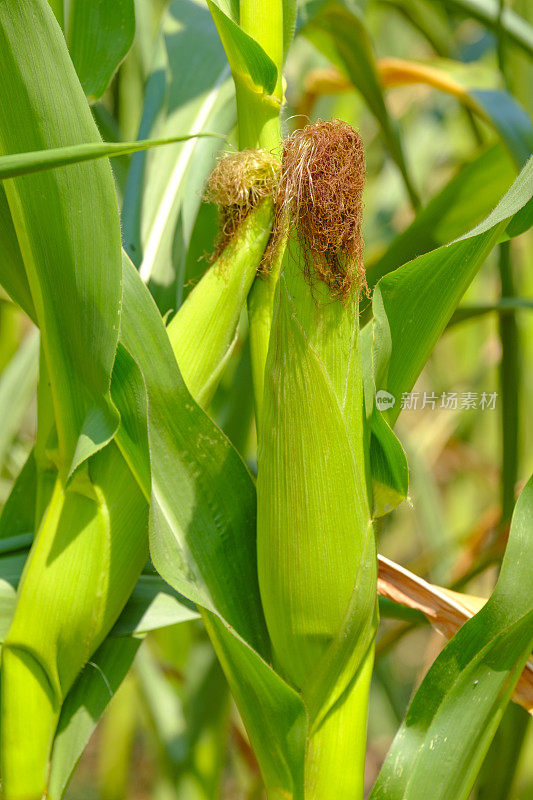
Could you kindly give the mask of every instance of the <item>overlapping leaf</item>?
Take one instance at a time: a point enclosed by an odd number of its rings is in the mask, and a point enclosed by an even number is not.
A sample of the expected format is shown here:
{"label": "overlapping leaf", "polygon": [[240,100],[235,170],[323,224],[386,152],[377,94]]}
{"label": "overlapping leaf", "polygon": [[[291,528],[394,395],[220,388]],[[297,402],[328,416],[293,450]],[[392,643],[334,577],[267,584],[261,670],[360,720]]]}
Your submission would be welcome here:
{"label": "overlapping leaf", "polygon": [[66,38],[72,60],[85,93],[92,100],[100,98],[104,93],[114,73],[132,45],[135,33],[135,9],[134,0],[100,0],[96,2],[88,3],[83,0],[71,0],[68,4],[68,20],[66,32]]}
{"label": "overlapping leaf", "polygon": [[[392,424],[399,414],[402,393],[410,391],[438,339],[465,291],[492,248],[504,234],[514,216],[529,203],[533,194],[533,159],[530,159],[512,186],[494,210],[485,220],[456,242],[419,257],[386,276],[378,283],[374,295],[374,369],[376,388],[388,391],[395,399],[395,405],[385,414]],[[368,325],[363,332],[363,336],[373,336]]]}
{"label": "overlapping leaf", "polygon": [[533,585],[530,579],[532,558],[533,478],[524,489],[517,503],[513,517],[508,545],[497,585],[490,599],[477,615],[464,625],[436,660],[417,693],[397,734],[371,795],[371,800],[422,800],[429,795],[444,800],[467,800],[481,763],[533,645]]}
{"label": "overlapping leaf", "polygon": [[[122,215],[124,248],[148,284],[163,314],[180,306],[185,259],[207,176],[211,170],[220,144],[213,140],[187,142],[149,156],[138,155],[133,158],[128,178]],[[147,84],[140,137],[170,137],[178,131],[182,133],[209,131],[227,134],[235,124],[234,88],[227,59],[209,12],[202,4],[188,0],[184,2],[173,2],[164,15],[153,68]]]}
{"label": "overlapping leaf", "polygon": [[[27,276],[42,333],[58,426],[60,468],[65,475],[110,440],[117,425],[117,417],[109,401],[109,383],[118,335],[117,321],[121,294],[120,231],[112,176],[108,164],[99,162],[93,165],[80,165],[24,177],[7,183],[5,187],[13,220],[23,252]],[[5,1],[0,8],[0,69],[10,79],[2,81],[0,93],[0,115],[4,122],[0,129],[0,147],[3,154],[65,146],[77,141],[98,142],[99,137],[67,51],[61,32],[47,3],[34,3]],[[37,52],[40,68],[32,72],[32,81],[27,80],[28,65],[34,63]],[[89,244],[95,242],[110,255],[105,263],[99,256],[98,249]],[[38,51],[40,36],[46,36],[48,48]],[[50,220],[46,226],[39,224],[44,217]],[[64,280],[55,280],[59,270]],[[53,204],[55,214],[48,213]]]}
{"label": "overlapping leaf", "polygon": [[[122,320],[121,341],[135,359],[146,388],[148,400],[147,426],[152,466],[150,535],[152,559],[159,572],[173,587],[204,609],[204,620],[209,630],[246,724],[268,785],[275,789],[298,793],[302,786],[305,730],[305,713],[301,699],[268,665],[269,647],[257,583],[255,544],[255,490],[249,474],[234,449],[188,394],[173,357],[171,346],[161,318],[149,294],[131,263],[124,259],[125,302]],[[130,463],[135,459],[136,443],[132,437],[124,440],[119,430],[118,440]],[[286,750],[279,744],[284,729],[286,741],[294,740],[293,749]],[[278,732],[275,740],[265,736],[266,725]],[[201,497],[209,498],[207,502],[198,502]],[[115,398],[120,409],[120,398]]]}

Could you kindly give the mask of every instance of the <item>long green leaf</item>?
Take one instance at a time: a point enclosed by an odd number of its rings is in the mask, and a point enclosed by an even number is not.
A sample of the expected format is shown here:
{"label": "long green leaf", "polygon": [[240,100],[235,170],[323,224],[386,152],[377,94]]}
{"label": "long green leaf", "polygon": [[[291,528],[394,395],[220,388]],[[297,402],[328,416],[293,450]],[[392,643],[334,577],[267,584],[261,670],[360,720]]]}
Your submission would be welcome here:
{"label": "long green leaf", "polygon": [[388,111],[378,76],[371,41],[360,12],[351,5],[336,2],[328,4],[318,4],[319,10],[317,14],[310,17],[302,31],[349,79],[364,98],[371,112],[377,120],[381,127],[386,146],[399,169],[411,200],[415,206],[419,205],[418,197],[407,167],[398,130]]}
{"label": "long green leaf", "polygon": [[55,737],[47,795],[52,800],[61,800],[73,771],[87,743],[107,705],[124,679],[132,664],[139,647],[142,642],[142,638],[129,637],[118,639],[110,637],[105,640],[85,667],[68,695],[62,709]]}
{"label": "long green leaf", "polygon": [[464,233],[478,223],[489,213],[512,183],[516,173],[508,154],[500,144],[486,150],[462,167],[454,177],[429,202],[417,215],[412,223],[392,241],[382,256],[367,268],[367,281],[374,286],[381,277],[417,256],[448,243]]}
{"label": "long green leaf", "polygon": [[[152,558],[158,571],[174,588],[204,609],[203,614],[257,753],[265,779],[274,790],[297,793],[302,788],[305,741],[305,711],[301,699],[272,669],[267,662],[269,647],[258,589],[255,550],[255,491],[249,473],[229,443],[189,396],[174,360],[169,340],[159,313],[140,277],[126,257],[124,263],[125,299],[120,340],[135,359],[146,385],[148,401],[147,425],[152,465],[150,536]],[[118,439],[128,459],[134,460],[135,441],[131,438],[123,440],[119,430]],[[279,742],[284,740],[293,742],[289,750]],[[272,736],[265,737],[265,729],[272,730]],[[118,406],[123,407],[120,398],[115,398]]]}
{"label": "long green leaf", "polygon": [[475,18],[492,30],[496,29],[501,25],[506,35],[513,43],[526,51],[529,55],[533,55],[533,28],[528,22],[517,14],[510,7],[503,7],[500,20],[500,6],[498,0],[441,0],[444,4],[453,9]]}
{"label": "long green leaf", "polygon": [[273,93],[277,80],[277,69],[275,65],[257,42],[237,25],[219,6],[216,0],[206,0],[209,8],[219,31],[236,83],[251,82],[259,90],[269,94]]}
{"label": "long green leaf", "polygon": [[225,139],[224,135],[208,132],[200,133],[161,139],[143,140],[136,142],[117,142],[113,143],[101,142],[48,149],[35,152],[18,153],[11,155],[0,156],[0,179],[7,179],[68,165],[142,151],[156,147],[185,141],[195,138],[211,137]]}
{"label": "long green leaf", "polygon": [[85,93],[91,100],[99,99],[104,93],[114,73],[132,45],[135,33],[135,11],[134,0],[100,0],[88,3],[83,0],[70,0],[68,8],[68,22],[66,37],[70,54]]}
{"label": "long green leaf", "polygon": [[[533,159],[530,159],[511,188],[485,220],[456,242],[419,257],[383,278],[376,287],[373,303],[374,315],[374,365],[376,388],[388,391],[395,399],[394,406],[385,414],[392,424],[400,412],[402,393],[410,391],[437,341],[470,283],[492,248],[504,233],[510,219],[529,202],[533,194]],[[368,325],[364,331],[364,336],[373,336]]]}
{"label": "long green leaf", "polygon": [[[163,314],[170,310],[176,310],[181,303],[183,276],[186,257],[207,176],[213,167],[221,143],[214,139],[198,139],[163,150],[134,156],[130,167],[122,214],[124,247],[148,284]],[[157,57],[146,88],[143,116],[139,136],[144,137],[170,137],[177,131],[190,132],[214,131],[226,135],[235,124],[234,88],[229,66],[216,29],[207,9],[196,3],[172,2],[165,13],[157,49]]]}
{"label": "long green leaf", "polygon": [[[107,164],[65,166],[53,171],[10,179],[6,190],[14,226],[2,223],[8,244],[9,261],[3,262],[1,280],[40,325],[45,356],[41,361],[36,460],[38,468],[36,502],[28,495],[28,505],[33,508],[37,535],[18,590],[16,611],[3,648],[3,700],[2,731],[3,786],[6,797],[41,797],[46,788],[48,758],[61,704],[76,675],[117,619],[141,570],[147,554],[147,505],[115,446],[104,447],[116,428],[118,417],[110,399],[110,382],[118,336],[121,295],[120,231],[113,180]],[[0,102],[7,111],[16,103],[18,128],[11,123],[0,130],[3,151],[14,152],[16,143],[29,151],[99,139],[62,36],[47,3],[4,3],[0,7],[1,57],[11,78],[1,84]],[[59,451],[50,437],[56,427],[59,438]],[[9,514],[7,525],[18,524],[15,514]],[[27,73],[28,63],[40,67]],[[44,216],[52,222],[43,227]],[[62,469],[59,478],[53,465]],[[86,465],[72,474],[86,460]]]}
{"label": "long green leaf", "polygon": [[[277,0],[272,9],[271,19],[257,10],[252,12],[252,6],[247,6],[248,16],[242,11],[239,25],[224,13],[214,0],[206,0],[216,25],[230,65],[235,86],[238,117],[239,145],[241,149],[252,147],[265,147],[270,149],[279,145],[279,117],[283,95],[281,69],[283,54],[283,6]],[[263,20],[258,30],[256,24]],[[260,35],[263,29],[265,39]],[[278,36],[271,35],[277,30]],[[271,28],[265,28],[272,22]]]}
{"label": "long green leaf", "polygon": [[497,586],[488,602],[479,613],[462,627],[434,663],[417,693],[397,734],[371,795],[371,800],[425,800],[429,795],[437,800],[466,800],[517,681],[533,646],[533,584],[530,577],[533,554],[532,522],[533,516],[533,477],[524,489],[516,505],[507,548]]}
{"label": "long green leaf", "polygon": [[[13,179],[5,187],[41,331],[58,426],[60,468],[65,476],[112,437],[118,420],[109,400],[109,383],[118,335],[118,317],[121,293],[120,230],[113,181],[109,165],[102,162],[90,165],[74,165],[46,173]],[[71,145],[72,141],[99,142],[99,137],[60,30],[48,3],[8,0],[0,5],[0,72],[10,77],[0,84],[0,151],[4,154],[22,150],[31,151]],[[36,62],[40,65],[28,78],[28,65]]]}

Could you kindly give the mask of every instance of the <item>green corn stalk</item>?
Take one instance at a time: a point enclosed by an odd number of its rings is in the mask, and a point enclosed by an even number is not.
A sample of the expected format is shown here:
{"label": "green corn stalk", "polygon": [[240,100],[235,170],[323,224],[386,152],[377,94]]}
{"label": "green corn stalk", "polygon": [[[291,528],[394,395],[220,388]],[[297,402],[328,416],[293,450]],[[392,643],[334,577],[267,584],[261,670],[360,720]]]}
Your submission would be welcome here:
{"label": "green corn stalk", "polygon": [[[258,568],[261,596],[272,645],[274,667],[303,697],[309,715],[305,773],[305,800],[362,797],[369,684],[373,661],[373,642],[377,619],[376,594],[376,553],[369,508],[363,421],[363,382],[359,343],[357,263],[349,253],[341,257],[343,272],[357,277],[346,298],[341,297],[323,268],[329,253],[313,251],[310,240],[300,229],[301,197],[297,197],[283,210],[288,228],[298,231],[286,247],[277,288],[266,369],[258,455]],[[300,192],[311,162],[305,154],[295,180],[288,175],[284,155],[282,179],[288,192]],[[304,151],[312,151],[314,139],[338,128],[324,124],[306,129],[300,139]],[[339,215],[352,187],[339,185],[332,174],[332,195],[339,195]],[[315,197],[309,177],[308,198],[319,221],[321,197]],[[314,167],[328,170],[318,155]]]}

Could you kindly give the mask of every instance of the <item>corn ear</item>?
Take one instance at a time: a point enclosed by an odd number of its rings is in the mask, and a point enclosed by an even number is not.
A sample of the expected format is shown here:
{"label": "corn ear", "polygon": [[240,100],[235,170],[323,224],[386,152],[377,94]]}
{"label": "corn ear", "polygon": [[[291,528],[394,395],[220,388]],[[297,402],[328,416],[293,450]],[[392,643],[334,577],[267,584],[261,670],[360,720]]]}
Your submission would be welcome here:
{"label": "corn ear", "polygon": [[46,786],[49,755],[62,702],[80,670],[111,628],[133,588],[147,556],[147,506],[143,496],[122,466],[122,458],[115,445],[110,445],[77,472],[66,490],[58,476],[22,576],[15,615],[3,647],[2,716],[2,769],[4,793],[7,800],[28,800],[41,797]]}
{"label": "corn ear", "polygon": [[[272,645],[275,668],[302,694],[311,713],[305,784],[311,798],[362,797],[367,702],[376,618],[376,558],[367,493],[363,432],[363,393],[358,336],[357,300],[333,301],[325,284],[308,285],[292,248],[286,252],[277,291],[266,372],[258,463],[258,566],[261,595]],[[348,759],[354,770],[341,770],[345,780],[357,782],[339,796],[338,776],[339,759]]]}
{"label": "corn ear", "polygon": [[273,204],[271,199],[265,199],[248,214],[220,255],[192,291],[168,326],[167,330],[175,356],[188,389],[200,405],[207,406],[211,400],[235,344],[237,327],[242,309],[255,277],[268,242],[273,220]]}
{"label": "corn ear", "polygon": [[289,233],[276,290],[259,430],[257,547],[260,591],[272,647],[274,668],[300,693],[309,715],[305,769],[305,800],[327,800],[340,797],[362,798],[368,697],[377,617],[376,589],[377,561],[369,501],[367,444],[364,427],[364,397],[357,300],[364,282],[360,238],[361,196],[365,170],[361,141],[349,126],[336,122],[315,124],[289,138],[284,148],[278,216],[284,217],[284,229]]}

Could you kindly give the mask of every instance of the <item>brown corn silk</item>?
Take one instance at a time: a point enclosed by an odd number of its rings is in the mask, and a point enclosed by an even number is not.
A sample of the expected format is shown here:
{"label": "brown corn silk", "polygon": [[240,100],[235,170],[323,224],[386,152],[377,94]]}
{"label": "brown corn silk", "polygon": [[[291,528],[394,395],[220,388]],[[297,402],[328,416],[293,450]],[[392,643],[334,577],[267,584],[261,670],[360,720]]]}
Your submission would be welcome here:
{"label": "brown corn silk", "polygon": [[210,259],[211,263],[218,258],[235,234],[238,228],[252,210],[264,199],[275,195],[279,181],[280,163],[268,150],[252,149],[224,155],[218,162],[211,173],[205,195],[206,200],[218,206],[220,219],[219,230],[215,243],[215,249]]}
{"label": "brown corn silk", "polygon": [[320,121],[295,132],[284,141],[282,169],[277,199],[275,232],[266,259],[271,258],[286,227],[281,221],[289,216],[292,230],[299,237],[301,244],[301,266],[310,284],[316,279],[326,283],[334,298],[343,300],[367,290],[363,258],[363,242],[361,229],[365,175],[365,161],[363,144],[360,135],[348,124],[340,120]]}

